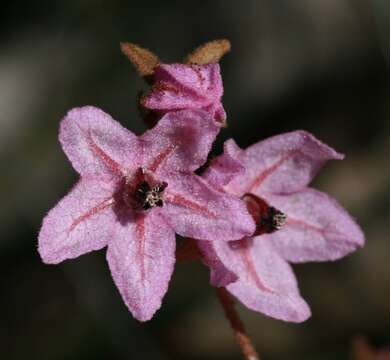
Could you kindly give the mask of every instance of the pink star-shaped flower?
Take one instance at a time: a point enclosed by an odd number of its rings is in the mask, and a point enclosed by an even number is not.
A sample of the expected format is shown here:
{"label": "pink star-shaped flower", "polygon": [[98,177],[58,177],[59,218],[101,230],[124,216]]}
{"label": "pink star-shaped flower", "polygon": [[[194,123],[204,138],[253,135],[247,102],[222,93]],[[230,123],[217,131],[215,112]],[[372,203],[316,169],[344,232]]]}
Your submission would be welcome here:
{"label": "pink star-shaped flower", "polygon": [[221,103],[221,98],[223,94],[223,88],[219,64],[196,65],[174,64],[168,65],[164,64],[159,66],[155,69],[153,85],[149,94],[142,99],[141,103],[144,107],[164,114],[168,111],[186,109],[202,109],[210,113],[217,123],[224,124],[226,118],[226,114]]}
{"label": "pink star-shaped flower", "polygon": [[228,243],[205,242],[199,243],[205,262],[211,267],[211,283],[216,286],[223,286],[249,308],[285,321],[300,322],[310,317],[310,310],[305,301],[301,298],[294,274],[288,262],[298,263],[316,261],[336,260],[352,252],[364,244],[364,236],[360,228],[342,207],[333,199],[321,192],[308,187],[309,183],[325,162],[331,159],[340,159],[344,157],[305,131],[297,131],[270,138],[255,144],[243,151],[230,139],[225,144],[225,152],[211,164],[204,174],[205,179],[229,193],[244,199],[257,225],[255,236]]}
{"label": "pink star-shaped flower", "polygon": [[72,190],[45,217],[39,236],[39,252],[44,262],[54,264],[108,246],[107,259],[113,278],[128,308],[137,319],[143,321],[150,319],[160,306],[171,276],[175,260],[175,232],[181,235],[206,240],[226,240],[239,239],[254,232],[255,225],[244,204],[239,198],[224,194],[213,188],[203,179],[192,173],[205,162],[211,146],[218,131],[218,127],[206,111],[192,111],[172,112],[164,116],[155,127],[138,138],[101,110],[89,106],[71,110],[62,121],[59,138],[64,151],[81,178]]}

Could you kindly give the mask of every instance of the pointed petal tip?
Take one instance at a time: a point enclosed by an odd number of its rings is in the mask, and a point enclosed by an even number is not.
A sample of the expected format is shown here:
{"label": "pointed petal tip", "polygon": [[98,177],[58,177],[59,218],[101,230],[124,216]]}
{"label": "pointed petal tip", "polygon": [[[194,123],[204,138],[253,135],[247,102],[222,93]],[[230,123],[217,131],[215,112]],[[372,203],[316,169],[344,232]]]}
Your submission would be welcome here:
{"label": "pointed petal tip", "polygon": [[243,151],[238,145],[233,138],[229,138],[231,139],[226,140],[224,144],[224,152],[228,153],[230,156],[237,160],[237,157],[240,152]]}
{"label": "pointed petal tip", "polygon": [[144,217],[139,217],[124,225],[118,225],[115,235],[108,246],[106,257],[112,277],[121,296],[128,309],[136,319],[142,322],[148,321],[161,306],[163,298],[166,294],[174,267],[175,259],[175,234],[160,217],[159,213],[151,211]]}
{"label": "pointed petal tip", "polygon": [[79,107],[75,107],[67,111],[66,115],[61,119],[60,126],[60,142],[61,140],[61,133],[63,132],[66,125],[69,121],[73,121],[86,115],[96,114],[100,114],[105,113],[100,109],[91,105],[86,105]]}
{"label": "pointed petal tip", "polygon": [[44,236],[40,235],[42,234],[42,229],[38,237],[38,247],[37,251],[42,262],[47,265],[56,265],[60,263],[66,259],[61,259],[57,256],[55,256],[55,252],[50,248],[48,244],[44,242]]}
{"label": "pointed petal tip", "polygon": [[320,141],[311,134],[302,130],[298,130],[291,132],[277,135],[254,144],[250,146],[238,154],[238,159],[242,161],[247,169],[245,176],[237,178],[231,185],[230,190],[239,195],[249,192],[257,195],[261,195],[265,192],[273,194],[282,194],[293,193],[305,189],[325,163],[330,160],[339,160],[343,159],[343,155],[337,152],[327,145]]}
{"label": "pointed petal tip", "polygon": [[104,113],[104,111],[97,107],[92,105],[85,105],[83,106],[75,107],[73,108],[68,111],[66,116],[73,115],[71,114],[75,114],[79,115],[80,113],[84,113],[89,112],[87,113],[93,112],[100,113]]}
{"label": "pointed petal tip", "polygon": [[136,310],[132,308],[131,308],[126,304],[133,317],[140,322],[146,322],[151,320],[154,316],[158,309],[151,311],[145,311],[145,309],[141,309],[141,308]]}
{"label": "pointed petal tip", "polygon": [[293,297],[286,299],[283,306],[279,308],[272,308],[259,310],[255,308],[250,309],[262,313],[266,315],[275,319],[287,322],[296,323],[302,323],[308,320],[312,316],[311,310],[308,304],[300,297]]}
{"label": "pointed petal tip", "polygon": [[215,287],[225,287],[235,282],[239,279],[237,275],[227,268],[218,256],[215,250],[214,244],[210,241],[198,241],[197,244],[202,257],[201,258],[204,264],[210,268],[210,284]]}
{"label": "pointed petal tip", "polygon": [[62,260],[60,260],[54,257],[53,254],[47,251],[44,246],[39,245],[38,248],[38,253],[42,262],[47,265],[56,265],[62,262]]}
{"label": "pointed petal tip", "polygon": [[68,111],[65,116],[61,119],[59,129],[59,139],[62,144],[64,139],[64,131],[67,131],[67,126],[72,122],[76,122],[83,118],[109,116],[101,109],[92,105],[86,105],[84,106],[76,107],[69,110]]}
{"label": "pointed petal tip", "polygon": [[297,299],[293,299],[292,302],[292,306],[290,311],[284,319],[280,319],[282,320],[295,323],[301,323],[307,321],[311,316],[312,315],[311,310],[308,304],[301,298]]}
{"label": "pointed petal tip", "polygon": [[290,133],[292,136],[292,134],[296,134],[301,136],[303,140],[307,141],[312,142],[320,148],[322,148],[322,151],[324,155],[326,154],[329,159],[339,160],[343,160],[346,156],[342,153],[340,153],[335,150],[326,144],[324,143],[312,134],[309,132],[305,130],[297,130]]}
{"label": "pointed petal tip", "polygon": [[362,228],[361,227],[355,219],[352,219],[353,223],[354,222],[356,229],[356,233],[355,237],[356,237],[355,243],[357,244],[357,248],[360,248],[364,246],[366,241],[365,235]]}
{"label": "pointed petal tip", "polygon": [[365,239],[363,231],[357,223],[350,215],[337,201],[326,194],[312,188],[308,188],[301,192],[290,195],[277,196],[273,195],[267,195],[266,198],[274,206],[287,214],[287,225],[279,231],[265,236],[272,241],[273,245],[277,248],[279,253],[287,260],[294,263],[301,263],[313,261],[335,261],[355,251],[364,245]]}
{"label": "pointed petal tip", "polygon": [[101,249],[106,246],[111,236],[111,227],[114,220],[114,214],[111,210],[111,202],[107,201],[111,194],[111,189],[104,188],[99,181],[91,180],[81,179],[64,198],[59,201],[48,213],[43,220],[41,228],[38,237],[38,252],[43,262],[47,264],[57,264],[68,259],[72,259],[84,254]]}

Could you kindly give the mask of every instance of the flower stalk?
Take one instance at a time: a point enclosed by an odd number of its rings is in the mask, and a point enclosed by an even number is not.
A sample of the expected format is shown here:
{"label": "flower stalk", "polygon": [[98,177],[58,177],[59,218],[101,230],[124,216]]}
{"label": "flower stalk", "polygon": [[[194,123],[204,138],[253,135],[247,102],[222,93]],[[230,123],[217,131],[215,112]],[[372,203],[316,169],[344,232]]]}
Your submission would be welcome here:
{"label": "flower stalk", "polygon": [[229,321],[234,333],[236,340],[239,345],[246,360],[261,360],[257,352],[254,347],[250,338],[246,332],[245,328],[234,306],[234,301],[230,295],[224,287],[219,287],[221,288],[217,288],[217,292],[218,298],[224,310],[225,315]]}

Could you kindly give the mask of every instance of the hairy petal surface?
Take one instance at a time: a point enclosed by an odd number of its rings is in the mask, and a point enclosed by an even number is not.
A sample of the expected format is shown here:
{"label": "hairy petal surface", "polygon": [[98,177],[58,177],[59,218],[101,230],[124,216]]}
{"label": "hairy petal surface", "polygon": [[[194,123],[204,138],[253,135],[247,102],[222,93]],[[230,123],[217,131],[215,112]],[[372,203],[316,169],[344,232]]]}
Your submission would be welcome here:
{"label": "hairy petal surface", "polygon": [[126,168],[133,168],[137,167],[142,156],[141,149],[136,136],[128,130],[124,128],[109,115],[97,108],[90,106],[72,109],[62,121],[60,127],[59,139],[65,152],[76,171],[83,175],[122,175]]}
{"label": "hairy petal surface", "polygon": [[318,140],[312,135],[304,131],[295,131],[289,133],[278,135],[257,143],[240,152],[236,152],[237,159],[241,161],[246,168],[246,172],[244,176],[239,176],[232,181],[228,187],[228,191],[236,194],[240,196],[246,193],[252,193],[260,196],[264,192],[279,194],[291,193],[301,190],[307,186],[325,162],[331,159],[343,159],[343,155],[338,153]]}
{"label": "hairy petal surface", "polygon": [[185,111],[171,112],[163,117],[154,128],[146,132],[141,138],[144,150],[144,166],[157,174],[162,174],[168,171],[194,171],[204,163],[214,141],[219,129],[207,112],[200,110],[183,110]]}
{"label": "hairy petal surface", "polygon": [[224,153],[211,161],[211,162],[203,174],[202,177],[212,185],[216,187],[221,188],[226,185],[236,177],[239,176],[243,176],[245,173],[245,168],[242,164],[242,162],[236,159],[235,152],[235,147],[240,151],[241,151],[234,142],[233,140],[227,140],[224,145]]}
{"label": "hairy petal surface", "polygon": [[113,279],[123,299],[133,316],[140,321],[150,320],[156,311],[160,308],[163,297],[166,293],[174,266],[175,258],[175,234],[160,217],[158,209],[153,209],[144,216],[139,216],[129,221],[128,216],[123,213],[123,222],[116,227],[116,232],[108,247],[107,258]]}
{"label": "hairy petal surface", "polygon": [[274,249],[271,243],[266,241],[261,237],[254,237],[228,243],[222,242],[213,242],[212,245],[216,253],[220,260],[227,268],[238,276],[238,280],[228,285],[227,290],[236,297],[249,308],[269,316],[286,321],[295,322],[301,322],[307,319],[310,315],[310,310],[305,301],[301,298],[295,276],[290,266]]}
{"label": "hairy petal surface", "polygon": [[45,263],[56,264],[64,260],[74,258],[86,253],[103,248],[111,239],[113,232],[113,228],[115,221],[115,215],[113,211],[113,194],[114,184],[109,182],[105,182],[101,180],[87,179],[81,179],[75,186],[48,214],[44,219],[38,240],[40,256]]}
{"label": "hairy petal surface", "polygon": [[221,96],[223,92],[222,81],[220,74],[219,64],[198,65],[172,64],[170,65],[161,65],[155,69],[155,83],[150,94],[143,99],[143,105],[147,108],[155,110],[167,110],[196,109],[205,107],[211,104],[219,105]]}
{"label": "hairy petal surface", "polygon": [[218,255],[213,246],[213,242],[209,241],[198,241],[197,245],[202,256],[203,261],[210,269],[210,285],[217,287],[225,287],[229,284],[238,280],[238,276],[228,269],[221,260]]}
{"label": "hairy petal surface", "polygon": [[170,173],[167,177],[168,186],[165,191],[164,198],[164,205],[162,213],[167,222],[173,227],[178,234],[200,240],[236,240],[252,234],[255,229],[254,221],[248,212],[245,203],[238,198],[221,192],[214,189],[204,180],[196,175],[180,173]]}
{"label": "hairy petal surface", "polygon": [[287,223],[279,230],[274,233],[268,235],[264,235],[264,241],[271,241],[277,249],[280,254],[287,260],[293,262],[324,261],[338,259],[354,251],[364,245],[364,236],[360,228],[347,212],[333,199],[324,193],[311,189],[307,189],[301,192],[289,195],[280,196],[274,195],[266,195],[265,199],[273,206],[284,212],[287,216]]}

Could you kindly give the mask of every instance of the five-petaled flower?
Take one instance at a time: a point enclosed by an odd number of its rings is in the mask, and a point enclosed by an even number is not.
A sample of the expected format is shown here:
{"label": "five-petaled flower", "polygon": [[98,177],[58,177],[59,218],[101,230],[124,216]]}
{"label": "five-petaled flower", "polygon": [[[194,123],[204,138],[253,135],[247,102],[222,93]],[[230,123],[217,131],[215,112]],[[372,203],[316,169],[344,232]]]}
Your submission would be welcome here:
{"label": "five-petaled flower", "polygon": [[216,286],[223,286],[249,308],[279,319],[295,322],[302,322],[310,316],[310,309],[300,295],[296,280],[289,263],[334,260],[340,258],[362,246],[364,242],[364,236],[359,227],[343,208],[333,199],[321,192],[308,187],[309,183],[325,162],[331,159],[340,159],[344,157],[303,130],[271,137],[242,151],[231,139],[226,142],[224,154],[214,160],[204,174],[205,179],[229,193],[245,200],[248,208],[257,223],[256,234],[238,241],[228,242],[198,242],[206,263],[211,267],[211,283]]}
{"label": "five-petaled flower", "polygon": [[197,239],[222,241],[239,239],[254,232],[255,225],[244,204],[240,199],[217,190],[192,172],[205,162],[219,128],[208,112],[200,110],[177,111],[166,114],[153,129],[138,137],[113,120],[110,116],[97,108],[84,107],[70,111],[62,121],[59,138],[64,151],[81,178],[71,192],[54,207],[45,218],[39,236],[39,252],[44,262],[53,264],[108,246],[107,259],[114,280],[126,304],[134,317],[142,321],[149,320],[160,306],[172,273],[175,259],[175,233]]}
{"label": "five-petaled flower", "polygon": [[190,64],[192,65],[180,64],[162,64],[155,68],[153,85],[149,94],[142,98],[141,103],[145,108],[164,114],[173,110],[198,109],[202,109],[208,112],[215,120],[218,124],[223,125],[226,120],[226,114],[221,103],[221,98],[223,94],[223,87],[220,72],[220,68],[218,63],[203,65]]}

